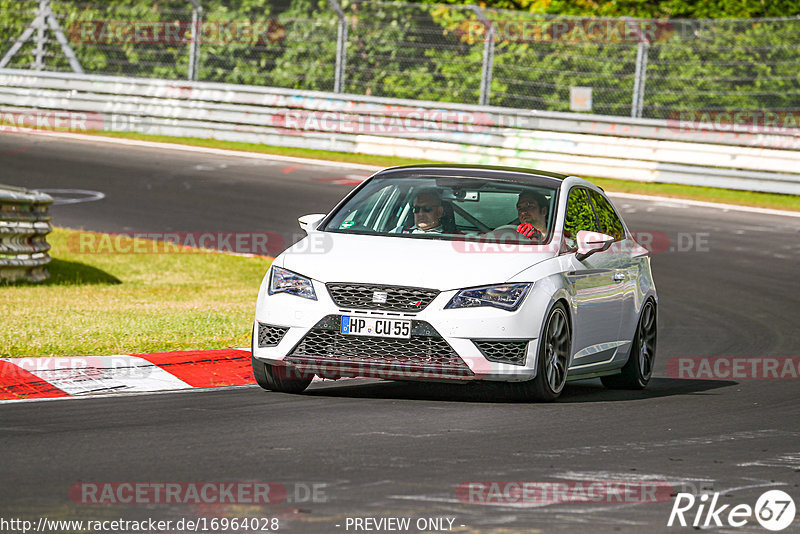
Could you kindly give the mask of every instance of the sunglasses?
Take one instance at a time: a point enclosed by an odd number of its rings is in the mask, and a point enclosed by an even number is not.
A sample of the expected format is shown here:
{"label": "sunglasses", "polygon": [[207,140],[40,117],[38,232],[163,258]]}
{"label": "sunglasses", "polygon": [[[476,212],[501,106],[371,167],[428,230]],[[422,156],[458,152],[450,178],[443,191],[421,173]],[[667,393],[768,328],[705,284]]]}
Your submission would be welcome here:
{"label": "sunglasses", "polygon": [[437,206],[413,206],[413,214],[417,214],[421,212],[428,213],[432,212]]}

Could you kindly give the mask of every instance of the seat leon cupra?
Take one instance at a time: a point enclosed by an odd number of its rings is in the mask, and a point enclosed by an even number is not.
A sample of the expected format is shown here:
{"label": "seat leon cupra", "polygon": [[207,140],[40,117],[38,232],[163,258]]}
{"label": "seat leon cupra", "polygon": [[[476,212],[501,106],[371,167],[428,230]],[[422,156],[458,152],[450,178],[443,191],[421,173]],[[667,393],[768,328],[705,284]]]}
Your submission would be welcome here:
{"label": "seat leon cupra", "polygon": [[315,376],[332,379],[347,377],[375,377],[393,380],[494,381],[527,398],[548,401],[558,398],[568,380],[599,377],[607,388],[645,388],[653,371],[657,332],[657,300],[648,251],[636,242],[616,209],[600,188],[578,177],[518,168],[454,165],[419,165],[382,169],[351,191],[330,213],[302,216],[298,222],[308,235],[276,257],[260,285],[252,334],[252,362],[255,379],[263,388],[281,392],[302,392]]}

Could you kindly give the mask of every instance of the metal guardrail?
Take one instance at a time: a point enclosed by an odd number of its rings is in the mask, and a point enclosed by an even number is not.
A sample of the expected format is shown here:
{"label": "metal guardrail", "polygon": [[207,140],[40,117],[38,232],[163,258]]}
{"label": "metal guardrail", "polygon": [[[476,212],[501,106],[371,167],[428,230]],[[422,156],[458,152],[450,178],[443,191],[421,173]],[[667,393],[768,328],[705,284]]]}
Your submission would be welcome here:
{"label": "metal guardrail", "polygon": [[72,120],[61,120],[61,127],[92,129],[214,139],[384,155],[403,156],[453,162],[515,165],[589,176],[719,187],[800,195],[800,136],[795,129],[761,133],[744,128],[721,129],[704,122],[682,124],[670,121],[556,112],[542,112],[483,106],[431,102],[225,84],[8,70],[0,70],[0,130],[21,127],[55,127],[54,121],[47,121],[48,114],[69,113]]}
{"label": "metal guardrail", "polygon": [[45,280],[49,275],[46,268],[51,259],[48,253],[50,247],[45,236],[51,232],[50,219],[47,210],[54,199],[46,194],[15,187],[0,185],[0,280],[12,282],[22,280],[37,282]]}

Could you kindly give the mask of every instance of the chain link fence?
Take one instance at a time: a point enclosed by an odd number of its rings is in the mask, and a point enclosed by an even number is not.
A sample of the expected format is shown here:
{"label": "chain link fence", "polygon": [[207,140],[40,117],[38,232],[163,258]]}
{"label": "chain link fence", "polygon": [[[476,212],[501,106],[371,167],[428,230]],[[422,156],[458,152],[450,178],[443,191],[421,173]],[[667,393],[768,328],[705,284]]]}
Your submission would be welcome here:
{"label": "chain link fence", "polygon": [[586,111],[608,115],[667,119],[682,111],[747,110],[798,110],[800,101],[800,19],[718,20],[660,20],[560,17],[468,6],[419,4],[380,1],[242,0],[233,6],[223,0],[130,0],[80,2],[61,0],[0,0],[0,67],[207,81],[553,111]]}

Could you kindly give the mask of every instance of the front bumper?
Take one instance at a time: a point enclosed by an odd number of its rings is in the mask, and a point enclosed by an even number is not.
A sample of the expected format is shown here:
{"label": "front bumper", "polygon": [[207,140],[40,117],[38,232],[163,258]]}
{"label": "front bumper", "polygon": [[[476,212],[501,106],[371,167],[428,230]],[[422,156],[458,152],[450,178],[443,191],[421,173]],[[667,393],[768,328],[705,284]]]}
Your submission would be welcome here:
{"label": "front bumper", "polygon": [[[357,376],[412,380],[479,380],[524,381],[535,377],[539,330],[550,299],[538,294],[534,287],[518,310],[511,312],[493,308],[443,309],[457,291],[446,291],[438,294],[426,308],[416,313],[393,312],[370,309],[341,308],[333,301],[325,285],[317,281],[312,281],[318,300],[314,301],[287,294],[267,295],[263,288],[259,296],[253,333],[255,341],[253,351],[256,358],[270,364],[292,366],[303,372],[330,378]],[[338,333],[342,315],[358,315],[412,320],[412,339],[399,339],[352,336]]]}

